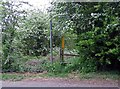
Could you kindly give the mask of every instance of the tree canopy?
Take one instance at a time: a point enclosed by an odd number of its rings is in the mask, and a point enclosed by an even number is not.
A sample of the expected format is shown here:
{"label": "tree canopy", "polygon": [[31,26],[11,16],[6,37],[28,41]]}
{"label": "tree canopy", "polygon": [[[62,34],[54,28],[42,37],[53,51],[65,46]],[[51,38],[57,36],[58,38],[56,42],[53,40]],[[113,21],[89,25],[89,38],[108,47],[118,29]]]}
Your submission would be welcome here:
{"label": "tree canopy", "polygon": [[[19,71],[23,62],[24,58],[22,57],[27,56],[48,56],[49,54],[50,47],[49,46],[49,27],[50,29],[49,23],[50,19],[52,19],[53,33],[53,48],[60,48],[61,42],[61,36],[63,35],[67,38],[68,36],[68,38],[65,45],[69,45],[65,47],[71,51],[75,50],[79,53],[79,58],[72,64],[74,65],[68,64],[62,69],[67,69],[67,68],[71,71],[76,70],[88,72],[94,71],[105,70],[119,70],[120,68],[120,13],[120,2],[65,2],[54,2],[50,3],[52,4],[51,8],[49,8],[47,13],[43,13],[41,10],[37,9],[28,10],[20,9],[21,6],[25,4],[30,6],[29,3],[25,2],[20,2],[16,3],[11,1],[0,1],[0,16],[2,32],[2,54],[3,54],[2,58],[3,70],[6,70]],[[57,67],[53,65],[50,69],[56,69]]]}

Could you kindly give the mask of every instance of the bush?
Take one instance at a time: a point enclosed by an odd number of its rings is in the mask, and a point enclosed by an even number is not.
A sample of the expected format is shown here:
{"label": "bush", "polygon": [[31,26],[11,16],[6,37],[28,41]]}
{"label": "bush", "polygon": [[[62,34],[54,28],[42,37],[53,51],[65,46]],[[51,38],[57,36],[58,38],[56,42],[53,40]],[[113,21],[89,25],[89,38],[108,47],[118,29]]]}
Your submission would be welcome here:
{"label": "bush", "polygon": [[92,72],[96,71],[96,62],[94,60],[90,59],[86,59],[82,57],[78,58],[75,58],[70,60],[72,61],[65,66],[65,71],[68,72],[78,71],[84,73]]}
{"label": "bush", "polygon": [[[104,27],[104,29],[100,28],[95,28],[95,30],[86,32],[81,34],[79,38],[78,48],[79,50],[80,55],[84,56],[86,60],[85,63],[86,65],[87,61],[89,63],[92,63],[92,61],[96,61],[97,62],[97,66],[96,64],[98,70],[102,70],[111,69],[109,68],[114,69],[119,69],[119,66],[118,66],[120,63],[119,59],[120,57],[120,42],[117,40],[120,40],[120,30],[118,30],[119,26],[112,26],[110,27],[105,29]],[[87,67],[87,69],[90,68],[86,66],[85,70]],[[89,62],[90,60],[91,59],[92,59],[91,62]]]}
{"label": "bush", "polygon": [[49,62],[44,66],[45,68],[48,72],[57,73],[62,73],[64,70],[64,66],[60,64],[61,63],[57,61],[53,63],[53,64]]}
{"label": "bush", "polygon": [[5,72],[16,72],[20,71],[20,66],[22,63],[22,56],[19,54],[21,53],[15,52],[10,54],[8,59],[7,60],[3,59],[2,60],[2,71]]}
{"label": "bush", "polygon": [[80,58],[70,58],[72,59],[68,60],[68,63],[65,67],[65,72],[70,72],[80,70]]}
{"label": "bush", "polygon": [[78,71],[84,73],[92,72],[96,71],[96,62],[95,61],[91,59],[87,60],[86,59],[81,57],[82,58],[71,58],[70,61],[69,59],[65,65],[60,64],[60,62],[57,62],[59,61],[53,63],[53,64],[49,62],[48,63],[44,65],[44,69],[48,71],[49,72],[56,74],[61,73],[70,73],[74,71]]}
{"label": "bush", "polygon": [[47,61],[45,60],[36,60],[36,64],[33,60],[33,63],[31,60],[31,63],[26,62],[24,65],[21,65],[21,71],[26,72],[33,72],[40,73],[44,71],[46,71],[44,67],[46,65]]}
{"label": "bush", "polygon": [[84,73],[95,72],[97,69],[96,61],[92,59],[82,59],[81,61],[80,59],[80,64],[81,68],[80,66],[80,72]]}

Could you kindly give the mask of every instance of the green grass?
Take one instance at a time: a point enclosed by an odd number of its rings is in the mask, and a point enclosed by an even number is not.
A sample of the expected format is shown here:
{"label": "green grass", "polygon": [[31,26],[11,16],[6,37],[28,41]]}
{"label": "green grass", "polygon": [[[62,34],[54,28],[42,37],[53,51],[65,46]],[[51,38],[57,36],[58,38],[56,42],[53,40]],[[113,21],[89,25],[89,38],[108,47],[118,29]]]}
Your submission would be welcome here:
{"label": "green grass", "polygon": [[118,72],[112,71],[110,72],[100,72],[86,73],[87,74],[80,73],[79,76],[80,79],[111,79],[116,80],[120,78],[120,76]]}
{"label": "green grass", "polygon": [[[19,81],[23,79],[32,78],[37,78],[41,77],[46,78],[56,78],[54,77],[63,78],[71,78],[76,79],[76,75],[77,77],[77,79],[84,79],[82,80],[87,79],[106,79],[104,80],[109,79],[118,80],[120,77],[119,73],[117,72],[96,72],[92,73],[83,73],[85,74],[81,73],[69,73],[71,74],[65,73],[56,73],[58,74],[50,73],[46,73],[40,74],[42,73],[35,73],[37,74],[32,73],[28,75],[20,73],[3,73],[2,75],[2,79],[0,76],[0,79],[4,80]],[[70,75],[72,76],[69,76]]]}
{"label": "green grass", "polygon": [[21,74],[9,74],[6,73],[2,74],[2,80],[6,80],[19,81],[25,78],[26,78],[26,76]]}
{"label": "green grass", "polygon": [[51,78],[59,77],[63,77],[61,78],[67,77],[67,74],[63,73],[59,74],[48,73],[44,74],[34,74],[28,75],[17,73],[3,73],[2,76],[2,78],[0,79],[5,80],[17,81],[21,81],[22,79],[33,78],[37,78],[41,77],[46,78],[50,78],[53,77]]}
{"label": "green grass", "polygon": [[47,73],[43,75],[40,75],[40,77],[47,77],[48,78],[53,77],[51,78],[55,77],[59,77],[63,78],[68,77],[68,73],[58,73],[60,74],[56,73],[58,74],[51,73]]}

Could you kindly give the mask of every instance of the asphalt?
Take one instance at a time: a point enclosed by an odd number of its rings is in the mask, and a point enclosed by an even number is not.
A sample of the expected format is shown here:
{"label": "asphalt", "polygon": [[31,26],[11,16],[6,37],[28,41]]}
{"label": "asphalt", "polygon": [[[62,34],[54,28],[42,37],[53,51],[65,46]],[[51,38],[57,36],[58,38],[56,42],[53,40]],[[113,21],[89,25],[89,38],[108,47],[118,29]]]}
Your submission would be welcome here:
{"label": "asphalt", "polygon": [[36,79],[27,79],[20,81],[2,81],[2,87],[118,87],[118,83],[117,79],[116,81],[111,80],[113,81],[109,80],[81,80],[67,79],[53,78],[54,79],[50,78],[38,78]]}

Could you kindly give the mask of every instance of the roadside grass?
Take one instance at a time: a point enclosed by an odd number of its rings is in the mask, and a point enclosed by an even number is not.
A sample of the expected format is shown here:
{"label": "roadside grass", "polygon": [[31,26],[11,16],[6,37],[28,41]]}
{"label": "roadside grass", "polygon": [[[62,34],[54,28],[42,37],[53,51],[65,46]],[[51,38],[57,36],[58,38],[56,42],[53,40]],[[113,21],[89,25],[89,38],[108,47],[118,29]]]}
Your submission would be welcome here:
{"label": "roadside grass", "polygon": [[[36,78],[42,77],[45,78],[54,78],[56,77],[61,78],[65,78],[80,79],[111,79],[116,80],[120,79],[120,73],[116,71],[105,71],[103,72],[99,71],[101,72],[96,72],[84,73],[74,72],[70,73],[66,72],[57,73],[49,72],[37,73],[33,72],[29,73],[30,72],[16,73],[1,73],[0,75],[0,79],[4,81],[4,80],[19,81],[23,79]],[[37,57],[31,56],[33,57],[29,56],[24,56],[25,61],[29,61],[34,59],[38,60],[42,60],[43,58],[43,60],[47,58],[48,57],[43,57],[41,56]],[[64,61],[66,61],[71,63],[75,63],[74,62],[76,58],[72,57],[74,58],[69,58]],[[56,67],[53,68],[59,69],[59,65],[58,68]],[[36,65],[35,68],[38,68]],[[22,68],[25,69],[25,68],[26,67]],[[26,66],[25,64],[24,66]]]}
{"label": "roadside grass", "polygon": [[22,74],[18,74],[14,73],[16,74],[10,73],[12,74],[8,73],[4,73],[3,72],[2,77],[3,82],[5,80],[18,81],[19,81],[23,79],[24,79],[29,77]]}
{"label": "roadside grass", "polygon": [[2,75],[1,80],[6,81],[4,80],[16,81],[20,81],[24,79],[28,79],[26,78],[30,79],[28,78],[34,78],[38,76],[40,74],[32,73],[3,73],[2,72],[1,77]]}
{"label": "roadside grass", "polygon": [[79,80],[90,79],[88,80],[93,79],[101,79],[108,80],[106,79],[118,80],[120,77],[119,73],[117,72],[101,72],[87,73],[79,73],[75,72],[77,73],[73,72],[75,73],[56,73],[58,74],[52,73],[4,73],[0,75],[2,75],[2,79],[3,81],[7,80],[16,81],[21,81],[22,79],[37,78],[42,78],[40,77],[45,78],[57,78],[55,77],[62,78],[67,78],[70,79],[68,78],[72,79],[70,78],[75,79],[81,79]]}
{"label": "roadside grass", "polygon": [[[120,79],[120,73],[116,71],[106,71],[102,72],[98,72],[84,73],[75,72],[69,73],[68,72],[58,73],[47,72],[39,73],[33,73],[35,72],[31,73],[33,72],[29,73],[28,72],[18,73],[1,73],[0,75],[0,79],[4,81],[4,80],[19,81],[23,79],[36,78],[42,77],[45,78],[54,78],[56,77],[61,78],[65,78],[80,79],[111,79],[116,80]],[[47,57],[43,57],[41,56],[37,57],[33,56],[24,56],[24,60],[25,62],[27,61],[34,60],[32,59],[37,60],[42,60],[47,59]],[[76,58],[72,57],[73,58],[69,58],[64,61],[72,63],[74,62]],[[37,66],[36,67],[37,69]]]}
{"label": "roadside grass", "polygon": [[118,80],[120,77],[120,76],[119,72],[115,71],[107,71],[103,72],[99,72],[85,73],[80,73],[79,76],[80,79],[109,79]]}
{"label": "roadside grass", "polygon": [[67,77],[67,74],[63,73],[61,74],[47,73],[44,74],[43,72],[43,74],[41,73],[36,74],[38,73],[28,73],[30,74],[26,73],[22,74],[23,73],[2,73],[4,74],[0,74],[2,75],[1,80],[6,81],[4,80],[17,81],[21,81],[23,79],[36,78],[41,78],[39,77],[46,78],[53,78],[58,77],[63,78]]}
{"label": "roadside grass", "polygon": [[47,74],[38,75],[41,77],[49,78],[53,77],[51,78],[57,77],[64,78],[68,77],[68,73],[56,73],[58,74],[52,73],[45,73]]}

